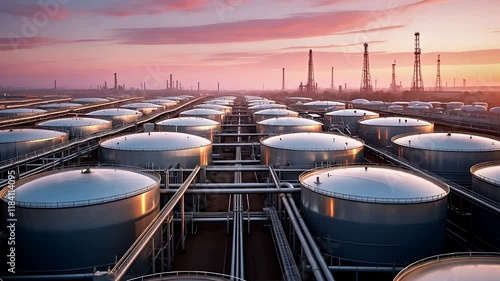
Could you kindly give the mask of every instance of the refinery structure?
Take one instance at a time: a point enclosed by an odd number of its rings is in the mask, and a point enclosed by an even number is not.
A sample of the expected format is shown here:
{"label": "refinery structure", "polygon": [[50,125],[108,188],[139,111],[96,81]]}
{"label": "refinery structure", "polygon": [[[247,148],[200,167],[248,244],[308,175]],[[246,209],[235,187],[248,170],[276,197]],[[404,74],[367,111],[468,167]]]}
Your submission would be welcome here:
{"label": "refinery structure", "polygon": [[391,83],[386,96],[379,94],[370,74],[368,44],[364,42],[361,85],[349,93],[337,77],[338,90],[334,83],[334,67],[331,67],[331,83],[323,94],[315,81],[312,50],[308,51],[307,77],[290,96],[285,86],[285,67],[281,69],[281,88],[271,92],[221,91],[219,83],[217,91],[187,90],[170,74],[163,90],[148,90],[143,82],[140,91],[130,91],[118,83],[118,74],[114,73],[114,86],[98,85],[98,90],[71,92],[57,89],[55,80],[52,96],[25,95],[21,90],[1,98],[0,123],[1,222],[0,247],[3,260],[0,275],[1,280],[84,280],[107,281],[132,280],[450,280],[498,280],[500,271],[500,100],[494,94],[447,98],[435,94],[444,92],[440,74],[441,56],[437,57],[437,73],[434,96],[427,98],[422,79],[420,34],[415,34],[414,64],[411,89],[404,92],[396,77],[396,60],[392,65]]}

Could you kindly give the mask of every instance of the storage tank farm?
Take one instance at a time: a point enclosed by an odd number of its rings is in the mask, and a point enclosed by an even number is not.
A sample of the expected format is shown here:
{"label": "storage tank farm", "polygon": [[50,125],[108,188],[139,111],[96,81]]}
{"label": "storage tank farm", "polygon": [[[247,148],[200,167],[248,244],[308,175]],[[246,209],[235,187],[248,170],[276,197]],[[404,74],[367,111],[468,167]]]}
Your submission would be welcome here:
{"label": "storage tank farm", "polygon": [[418,119],[402,117],[382,117],[358,121],[359,131],[359,137],[364,140],[367,144],[382,148],[391,145],[391,138],[397,135],[408,133],[425,133],[434,132],[434,123]]}
{"label": "storage tank farm", "polygon": [[44,121],[37,124],[37,127],[47,129],[57,130],[64,131],[68,132],[71,139],[83,137],[107,130],[110,130],[112,127],[112,122],[108,120],[99,119],[95,118],[83,117],[74,117],[72,118],[63,118],[53,119],[48,121]]}
{"label": "storage tank farm", "polygon": [[[16,269],[19,274],[29,274],[53,272],[75,273],[90,272],[94,269],[105,270],[116,261],[116,257],[124,254],[151,221],[159,213],[160,193],[160,177],[156,174],[114,167],[91,167],[89,168],[71,168],[52,171],[35,175],[17,183],[15,196],[16,232]],[[7,217],[8,203],[5,189],[2,195],[2,216]],[[148,269],[148,259],[140,258],[142,273]]]}
{"label": "storage tank farm", "polygon": [[[500,161],[498,157],[496,161],[485,162],[477,164],[471,167],[470,171],[472,176],[472,191],[496,203],[500,203]],[[472,209],[472,222],[476,235],[497,247],[500,247],[500,229],[497,224],[491,222],[500,222],[500,216],[473,204]]]}
{"label": "storage tank farm", "polygon": [[470,170],[472,166],[481,162],[491,161],[500,159],[500,141],[495,139],[474,134],[456,133],[428,133],[418,134],[411,133],[396,136],[392,138],[394,154],[406,159],[420,167],[431,172],[439,175],[449,180],[465,186],[470,186],[471,180]]}
{"label": "storage tank farm", "polygon": [[53,130],[39,129],[23,128],[25,129],[18,129],[0,130],[0,161],[6,160],[20,156],[66,142],[69,137],[67,132]]}
{"label": "storage tank farm", "polygon": [[213,142],[215,138],[215,134],[221,132],[221,124],[218,122],[210,119],[198,117],[179,117],[177,118],[172,118],[157,122],[156,127],[159,132],[177,132],[191,134],[203,137],[208,139]]}
{"label": "storage tank farm", "polygon": [[356,165],[327,168],[305,172],[300,177],[303,214],[314,236],[319,239],[323,249],[330,255],[351,261],[364,263],[394,265],[408,264],[418,259],[439,253],[444,244],[447,207],[447,196],[450,190],[445,184],[425,178],[404,169],[387,166]]}
{"label": "storage tank farm", "polygon": [[342,110],[337,110],[329,112],[325,114],[325,126],[338,126],[345,129],[353,135],[358,135],[359,131],[358,125],[358,121],[374,118],[378,118],[379,114],[371,111],[359,109],[340,109]]}
{"label": "storage tank farm", "polygon": [[85,115],[90,117],[109,120],[112,121],[113,126],[121,125],[129,123],[134,122],[140,119],[144,115],[139,111],[130,109],[122,108],[106,108],[108,109],[103,109],[90,112]]}

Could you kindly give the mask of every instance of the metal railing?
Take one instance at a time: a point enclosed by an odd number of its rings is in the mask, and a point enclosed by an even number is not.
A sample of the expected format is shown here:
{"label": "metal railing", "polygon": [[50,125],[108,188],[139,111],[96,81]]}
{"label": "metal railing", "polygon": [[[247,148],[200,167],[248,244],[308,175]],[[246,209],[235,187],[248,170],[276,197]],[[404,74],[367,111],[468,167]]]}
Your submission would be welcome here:
{"label": "metal railing", "polygon": [[[497,146],[492,148],[478,148],[464,149],[454,148],[449,146],[445,148],[443,147],[435,147],[429,146],[415,145],[411,143],[404,143],[398,140],[405,137],[417,135],[417,136],[424,135],[438,135],[447,134],[446,132],[440,133],[407,133],[398,135],[391,138],[391,142],[397,145],[405,148],[420,149],[433,151],[452,152],[477,152],[496,151],[500,151],[500,144],[499,140],[495,139],[490,136],[485,135],[476,133],[472,134],[468,133],[451,131],[447,133],[450,134],[458,134],[470,136],[471,140],[473,137],[478,138],[483,138],[485,142],[489,143],[492,141],[491,145],[494,146],[496,142]],[[429,144],[434,144],[433,139],[429,139]]]}
{"label": "metal railing", "polygon": [[500,161],[487,161],[489,162],[485,162],[477,164],[471,167],[470,171],[472,175],[480,179],[482,179],[488,182],[494,183],[498,185],[500,185],[500,180],[491,178],[477,173],[476,174],[477,170],[484,168],[495,166],[500,167]]}
{"label": "metal railing", "polygon": [[127,281],[137,281],[158,280],[158,278],[165,278],[169,279],[177,277],[202,277],[220,279],[240,281],[246,281],[243,279],[223,274],[203,271],[173,271],[170,272],[157,273],[143,276],[130,279],[127,279]]}

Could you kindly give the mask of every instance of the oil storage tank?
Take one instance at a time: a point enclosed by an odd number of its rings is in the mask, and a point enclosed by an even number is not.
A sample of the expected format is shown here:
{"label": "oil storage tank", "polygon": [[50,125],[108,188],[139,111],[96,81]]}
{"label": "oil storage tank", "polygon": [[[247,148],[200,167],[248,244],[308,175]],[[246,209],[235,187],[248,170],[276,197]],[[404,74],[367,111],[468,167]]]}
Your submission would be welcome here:
{"label": "oil storage tank", "polygon": [[325,116],[325,125],[335,125],[339,124],[341,127],[346,128],[351,132],[351,134],[357,135],[359,132],[358,121],[368,119],[374,118],[378,118],[379,114],[371,111],[359,109],[341,109],[343,110],[338,110],[326,113]]}
{"label": "oil storage tank", "polygon": [[149,99],[149,100],[142,101],[146,103],[151,103],[161,105],[166,108],[172,107],[176,105],[177,105],[178,101],[165,99]]}
{"label": "oil storage tank", "polygon": [[256,122],[261,121],[266,119],[280,117],[299,117],[299,113],[298,112],[286,109],[281,109],[275,108],[277,109],[266,109],[258,111],[253,113],[255,123]]}
{"label": "oil storage tank", "polygon": [[284,134],[261,139],[260,143],[261,155],[261,164],[265,165],[286,166],[293,166],[314,167],[318,165],[329,165],[357,163],[363,161],[363,151],[364,143],[360,140],[338,134],[311,132],[297,133]]}
{"label": "oil storage tank", "polygon": [[[52,171],[27,178],[17,183],[15,188],[16,244],[16,273],[27,272],[31,274],[38,272],[50,273],[55,271],[69,273],[92,272],[93,268],[103,270],[116,262],[116,258],[123,255],[152,220],[159,213],[159,192],[160,180],[159,175],[113,167],[94,167],[90,168],[74,168]],[[7,217],[8,207],[8,187],[1,191],[3,217]]]}
{"label": "oil storage tank", "polygon": [[66,132],[42,129],[12,129],[8,130],[0,130],[0,161],[6,160],[12,158],[29,153],[68,141],[68,133]]}
{"label": "oil storage tank", "polygon": [[197,117],[180,117],[178,118],[173,118],[164,120],[156,123],[157,131],[164,132],[178,132],[191,134],[203,137],[208,139],[214,142],[215,134],[221,131],[221,125],[216,121],[209,119]]}
{"label": "oil storage tank", "polygon": [[197,165],[207,165],[212,163],[212,143],[210,140],[194,135],[176,132],[148,132],[146,133],[132,134],[111,138],[100,142],[100,161],[103,163],[131,166],[154,169],[158,168],[165,169],[169,167],[179,165],[185,168],[193,168]]}
{"label": "oil storage tank", "polygon": [[82,104],[76,103],[72,103],[69,102],[65,103],[53,103],[41,105],[40,104],[39,108],[51,111],[62,110],[68,109],[72,109],[77,108],[82,106]]}
{"label": "oil storage tank", "polygon": [[194,108],[215,109],[214,110],[222,111],[227,115],[231,114],[232,110],[232,107],[224,105],[218,104],[202,104],[198,105],[195,105]]}
{"label": "oil storage tank", "polygon": [[193,109],[181,112],[180,115],[182,117],[197,117],[209,119],[216,121],[222,124],[225,116],[224,112],[219,110],[202,108],[196,108],[194,109]]}
{"label": "oil storage tank", "polygon": [[126,108],[134,110],[139,111],[145,115],[147,115],[160,110],[164,109],[164,106],[156,104],[151,103],[147,103],[143,102],[145,103],[132,103],[120,106],[123,108]]}
{"label": "oil storage tank", "polygon": [[134,122],[140,119],[144,115],[139,111],[123,108],[110,108],[108,109],[104,109],[91,112],[86,114],[87,116],[104,119],[112,121],[113,126]]}
{"label": "oil storage tank", "polygon": [[286,105],[273,103],[268,103],[270,104],[261,104],[249,105],[248,110],[252,113],[263,110],[268,109],[286,109],[287,107]]}
{"label": "oil storage tank", "polygon": [[38,123],[37,126],[41,128],[64,131],[68,132],[70,138],[75,138],[88,136],[96,133],[112,129],[112,122],[108,120],[99,119],[95,118],[81,117],[75,117],[73,118],[62,118],[54,119]]}
{"label": "oil storage tank", "polygon": [[412,133],[429,133],[434,131],[434,123],[418,119],[397,117],[385,117],[383,118],[375,118],[364,120],[360,120],[358,125],[359,127],[359,137],[365,141],[368,144],[381,148],[391,144],[391,138],[399,134]]}
{"label": "oil storage tank", "polygon": [[84,98],[77,98],[72,100],[72,102],[83,104],[101,103],[107,102],[111,101],[109,99],[96,97],[88,97]]}
{"label": "oil storage tank", "polygon": [[472,280],[483,281],[494,281],[499,280],[500,272],[500,253],[487,253],[475,252],[467,253],[454,253],[434,256],[420,260],[410,265],[398,273],[393,281],[434,281],[439,280],[468,281]]}
{"label": "oil storage tank", "polygon": [[332,111],[336,110],[345,109],[346,107],[344,103],[332,101],[311,101],[313,102],[308,102],[303,104],[308,110],[317,111]]}
{"label": "oil storage tank", "polygon": [[390,166],[378,166],[350,165],[308,171],[300,175],[302,210],[308,226],[315,237],[319,239],[319,244],[328,255],[355,262],[376,264],[403,265],[425,257],[439,253],[444,243],[446,227],[448,186],[430,178],[424,178],[408,170]]}
{"label": "oil storage tank", "polygon": [[257,132],[263,134],[282,134],[287,133],[310,132],[321,132],[323,128],[323,123],[310,119],[303,118],[297,117],[277,117],[275,118],[266,119],[257,122]]}
{"label": "oil storage tank", "polygon": [[[493,161],[476,164],[470,170],[472,177],[472,191],[485,197],[495,202],[500,203],[500,161]],[[495,214],[476,205],[472,205],[472,228],[478,237],[480,237],[497,248],[500,248],[500,230],[497,224],[492,222],[500,222],[500,215]]]}
{"label": "oil storage tank", "polygon": [[45,113],[48,111],[42,109],[22,108],[10,108],[12,109],[8,109],[0,110],[0,118],[25,117],[23,116],[32,116]]}
{"label": "oil storage tank", "polygon": [[427,133],[423,134],[406,134],[397,136],[392,139],[393,145],[393,153],[412,162],[424,169],[462,185],[470,186],[471,180],[470,169],[472,166],[481,162],[491,161],[500,159],[500,141],[487,137],[477,135],[461,133]]}

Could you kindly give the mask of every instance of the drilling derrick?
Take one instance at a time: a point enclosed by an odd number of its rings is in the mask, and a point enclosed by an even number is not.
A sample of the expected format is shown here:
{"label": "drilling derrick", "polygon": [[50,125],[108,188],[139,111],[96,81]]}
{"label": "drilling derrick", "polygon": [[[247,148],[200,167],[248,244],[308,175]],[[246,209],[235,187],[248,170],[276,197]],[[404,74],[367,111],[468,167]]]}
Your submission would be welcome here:
{"label": "drilling derrick", "polygon": [[421,62],[420,57],[421,54],[419,32],[415,32],[415,49],[414,53],[415,57],[414,64],[414,68],[413,79],[411,89],[413,91],[424,91],[424,89],[422,77]]}
{"label": "drilling derrick", "polygon": [[437,66],[437,72],[436,81],[435,90],[440,92],[443,91],[442,86],[440,70],[440,55],[438,55]]}
{"label": "drilling derrick", "polygon": [[365,43],[364,44],[363,67],[361,82],[360,93],[372,93],[373,89],[372,89],[370,73],[369,68],[368,46],[368,45],[369,44]]}
{"label": "drilling derrick", "polygon": [[313,63],[312,50],[309,50],[308,72],[308,75],[307,82],[305,86],[305,91],[308,92],[315,92],[316,89],[314,79],[314,72]]}

